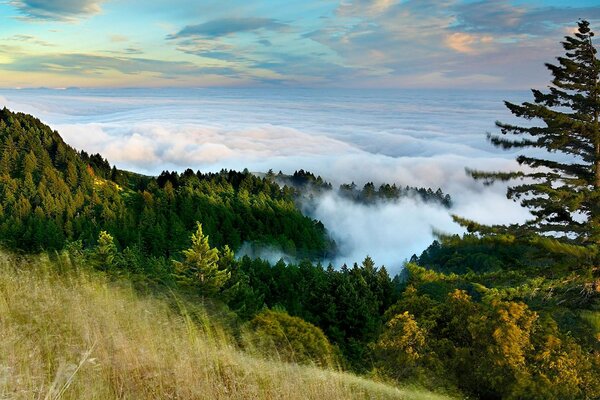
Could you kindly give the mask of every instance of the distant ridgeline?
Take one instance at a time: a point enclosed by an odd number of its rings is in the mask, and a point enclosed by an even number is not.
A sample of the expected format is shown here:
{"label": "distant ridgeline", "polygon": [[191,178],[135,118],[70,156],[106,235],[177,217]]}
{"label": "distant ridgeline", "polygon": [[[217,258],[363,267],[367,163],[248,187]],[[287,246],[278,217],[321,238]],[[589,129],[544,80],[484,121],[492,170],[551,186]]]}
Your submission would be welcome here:
{"label": "distant ridgeline", "polygon": [[[395,184],[383,183],[377,189],[373,182],[368,182],[360,190],[354,182],[349,184],[342,184],[336,192],[341,196],[359,203],[368,204],[375,204],[380,202],[391,201],[406,198],[416,198],[424,202],[440,204],[447,208],[452,208],[452,200],[449,194],[445,194],[439,187],[435,192],[430,188],[409,187],[411,186],[400,187]],[[316,176],[312,173],[301,169],[302,170],[295,171],[293,175],[285,175],[280,172],[276,175],[271,171],[266,176],[272,178],[283,185],[290,186],[296,189],[297,196],[309,195],[315,193],[325,193],[333,190],[331,183],[324,181],[321,176]]]}
{"label": "distant ridgeline", "polygon": [[163,173],[158,179],[112,168],[101,155],[78,152],[64,142],[59,134],[30,115],[12,112],[4,108],[0,113],[0,240],[8,247],[31,251],[61,249],[69,242],[81,240],[84,246],[94,245],[101,230],[107,230],[113,235],[119,247],[134,247],[151,256],[170,258],[189,245],[190,234],[200,220],[214,247],[221,247],[226,244],[236,250],[244,241],[275,246],[296,257],[315,259],[327,256],[332,249],[323,224],[304,216],[295,206],[292,192],[265,178],[260,178],[248,172],[225,171],[204,174],[187,169],[183,174]]}

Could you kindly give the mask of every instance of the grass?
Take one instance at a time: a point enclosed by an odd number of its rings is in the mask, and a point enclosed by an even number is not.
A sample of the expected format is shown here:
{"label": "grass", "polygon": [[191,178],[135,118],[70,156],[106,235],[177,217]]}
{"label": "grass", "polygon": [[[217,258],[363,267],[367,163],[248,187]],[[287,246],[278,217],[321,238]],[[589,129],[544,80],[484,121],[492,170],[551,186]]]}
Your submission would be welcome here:
{"label": "grass", "polygon": [[226,329],[199,307],[192,307],[193,312],[182,306],[177,310],[170,299],[141,295],[124,282],[111,282],[99,273],[74,265],[68,256],[61,255],[51,262],[47,256],[25,257],[0,252],[0,399],[291,399],[445,399],[441,395],[410,388],[400,389],[346,373],[258,358],[239,349]]}

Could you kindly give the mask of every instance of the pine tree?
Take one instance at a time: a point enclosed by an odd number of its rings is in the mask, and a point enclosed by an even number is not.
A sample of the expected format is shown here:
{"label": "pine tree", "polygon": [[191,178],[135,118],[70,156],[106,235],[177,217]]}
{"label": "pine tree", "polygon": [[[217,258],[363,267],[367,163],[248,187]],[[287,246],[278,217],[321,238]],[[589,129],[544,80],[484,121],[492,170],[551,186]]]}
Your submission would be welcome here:
{"label": "pine tree", "polygon": [[202,225],[197,222],[197,231],[191,236],[192,246],[188,249],[183,251],[184,258],[183,262],[173,261],[176,272],[176,277],[181,283],[185,285],[198,287],[203,295],[213,295],[217,293],[230,278],[230,271],[219,268],[219,253],[217,249],[210,247],[208,237],[203,234]]}
{"label": "pine tree", "polygon": [[[515,116],[544,123],[531,126],[518,126],[505,123],[495,122],[503,135],[487,135],[492,144],[505,149],[520,148],[545,149],[549,154],[543,158],[526,155],[519,156],[516,162],[525,167],[522,171],[506,172],[491,172],[469,171],[475,179],[483,179],[486,185],[498,180],[503,181],[519,179],[521,183],[508,188],[506,196],[529,208],[534,218],[521,226],[512,226],[523,231],[556,232],[581,242],[600,243],[600,127],[599,123],[600,105],[600,65],[592,39],[594,35],[587,21],[579,21],[577,32],[572,36],[566,36],[562,45],[566,52],[564,57],[557,57],[558,65],[546,64],[553,76],[548,92],[532,89],[534,101],[518,105],[505,101],[506,106]],[[484,231],[485,227],[457,218],[457,220],[472,230]],[[515,139],[504,135],[514,135]]]}
{"label": "pine tree", "polygon": [[113,238],[110,234],[105,231],[101,231],[98,238],[98,242],[93,258],[93,262],[97,268],[104,270],[110,269],[113,267],[117,253],[117,249]]}

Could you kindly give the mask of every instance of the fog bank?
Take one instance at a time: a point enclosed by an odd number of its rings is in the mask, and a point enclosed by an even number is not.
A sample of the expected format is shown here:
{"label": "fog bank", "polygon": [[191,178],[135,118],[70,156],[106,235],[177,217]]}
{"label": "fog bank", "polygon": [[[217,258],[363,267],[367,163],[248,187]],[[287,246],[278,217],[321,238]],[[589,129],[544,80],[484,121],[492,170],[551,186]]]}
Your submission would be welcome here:
{"label": "fog bank", "polygon": [[299,169],[310,171],[335,184],[355,182],[359,187],[368,182],[439,188],[453,197],[454,207],[449,211],[440,206],[409,199],[373,206],[354,204],[334,194],[319,198],[310,215],[323,221],[341,250],[335,264],[360,262],[368,253],[379,264],[384,264],[395,272],[414,253],[419,254],[433,239],[433,230],[456,234],[462,229],[451,221],[450,212],[485,223],[510,223],[524,220],[528,213],[506,198],[501,186],[484,187],[465,174],[465,167],[486,170],[508,170],[515,167],[515,152],[504,152],[490,145],[484,136],[487,131],[495,132],[494,121],[515,122],[501,101],[505,99],[517,102],[529,98],[524,92],[366,90],[311,90],[205,89],[173,90],[124,89],[117,90],[0,90],[0,105],[33,114],[59,132],[68,144],[91,153],[100,153],[118,167],[146,174],[158,174],[165,169],[182,171],[187,168],[215,171],[223,168],[264,172],[270,169],[290,174]]}

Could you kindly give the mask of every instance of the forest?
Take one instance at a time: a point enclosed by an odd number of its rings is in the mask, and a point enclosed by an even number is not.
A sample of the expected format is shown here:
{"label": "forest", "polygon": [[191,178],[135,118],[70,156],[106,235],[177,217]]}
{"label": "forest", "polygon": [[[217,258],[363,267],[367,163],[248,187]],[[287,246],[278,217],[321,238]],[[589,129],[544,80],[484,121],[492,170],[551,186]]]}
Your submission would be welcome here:
{"label": "forest", "polygon": [[[421,254],[413,257],[396,277],[368,256],[352,265],[323,265],[322,261],[335,254],[336,247],[323,224],[302,214],[298,204],[302,196],[333,190],[332,185],[302,169],[290,176],[269,172],[263,175],[225,170],[216,173],[187,170],[181,173],[165,171],[156,178],[119,170],[101,156],[74,150],[55,132],[31,115],[0,110],[0,241],[6,250],[28,253],[46,253],[53,259],[64,253],[113,279],[128,279],[137,291],[148,293],[169,291],[180,297],[225,308],[233,326],[244,326],[259,333],[250,340],[233,328],[240,342],[251,340],[253,348],[267,347],[266,341],[281,349],[279,356],[301,364],[332,366],[396,384],[411,384],[454,396],[485,399],[600,399],[600,271],[599,264],[600,200],[600,67],[587,22],[581,20],[578,32],[563,43],[567,55],[558,59],[559,66],[547,65],[555,77],[549,94],[534,90],[534,102],[506,105],[515,116],[543,121],[544,127],[523,127],[498,123],[502,136],[490,136],[491,143],[504,148],[533,147],[580,157],[581,163],[521,156],[517,161],[530,169],[513,172],[469,171],[474,178],[487,182],[516,180],[507,195],[531,209],[534,219],[521,226],[486,226],[455,216],[469,233],[451,236],[442,235]],[[342,185],[337,192],[353,201],[368,203],[414,196],[451,208],[451,197],[439,190],[368,182],[359,190],[354,183]],[[271,262],[234,255],[243,243],[277,247],[300,262]],[[573,217],[576,212],[588,217],[584,222]]]}

